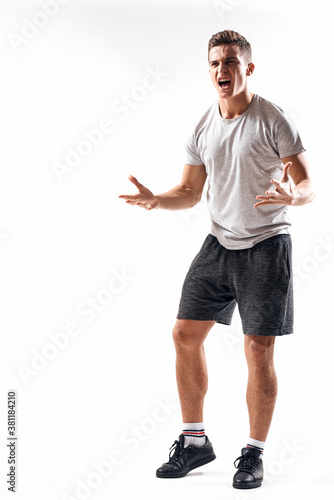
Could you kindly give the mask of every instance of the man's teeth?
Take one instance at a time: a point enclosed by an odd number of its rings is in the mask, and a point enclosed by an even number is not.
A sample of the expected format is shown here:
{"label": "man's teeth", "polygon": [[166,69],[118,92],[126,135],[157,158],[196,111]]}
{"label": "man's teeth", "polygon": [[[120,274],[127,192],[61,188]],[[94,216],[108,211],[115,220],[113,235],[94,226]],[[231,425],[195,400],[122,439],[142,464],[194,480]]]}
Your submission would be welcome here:
{"label": "man's teeth", "polygon": [[220,80],[219,83],[220,87],[221,86],[232,82],[229,80]]}

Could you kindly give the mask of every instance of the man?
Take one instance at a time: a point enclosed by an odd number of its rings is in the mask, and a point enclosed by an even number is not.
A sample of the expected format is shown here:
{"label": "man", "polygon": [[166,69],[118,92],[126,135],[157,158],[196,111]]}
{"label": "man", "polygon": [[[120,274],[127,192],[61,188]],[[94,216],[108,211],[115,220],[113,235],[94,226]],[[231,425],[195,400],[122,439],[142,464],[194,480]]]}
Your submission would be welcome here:
{"label": "man", "polygon": [[248,366],[247,406],[249,414],[250,436],[235,464],[237,470],[233,479],[233,487],[245,489],[261,486],[263,478],[262,456],[276,401],[277,382],[273,360],[275,337],[293,333],[293,309],[290,224],[286,207],[303,205],[313,200],[314,193],[304,148],[297,131],[287,114],[280,108],[250,91],[247,83],[254,70],[250,45],[244,37],[230,29],[216,34],[210,39],[208,48],[209,70],[219,100],[213,104],[198,122],[186,144],[186,162],[180,184],[166,193],[155,195],[130,175],[129,179],[138,189],[137,195],[120,195],[127,203],[150,210],[159,208],[173,210],[190,208],[200,201],[204,184],[208,179],[207,200],[212,223],[210,232],[192,263],[185,279],[173,335],[176,352],[176,374],[183,420],[183,432],[174,443],[169,461],[156,470],[157,477],[166,478],[183,477],[190,471],[215,459],[212,445],[205,433],[203,418],[203,405],[207,387],[207,371],[203,343],[215,322],[230,325],[234,309],[237,303],[243,326],[245,354]]}

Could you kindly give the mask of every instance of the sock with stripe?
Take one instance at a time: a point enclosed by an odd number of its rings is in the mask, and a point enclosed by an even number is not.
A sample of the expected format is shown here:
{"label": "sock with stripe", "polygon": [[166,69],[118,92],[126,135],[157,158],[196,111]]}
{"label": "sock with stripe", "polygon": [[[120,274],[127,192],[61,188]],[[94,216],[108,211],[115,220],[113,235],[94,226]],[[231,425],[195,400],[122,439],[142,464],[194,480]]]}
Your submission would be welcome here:
{"label": "sock with stripe", "polygon": [[184,448],[190,445],[203,446],[205,443],[205,435],[204,422],[200,423],[183,423]]}
{"label": "sock with stripe", "polygon": [[263,456],[264,446],[265,446],[265,442],[260,441],[250,438],[249,438],[247,442],[247,448],[254,448],[261,451],[261,457]]}

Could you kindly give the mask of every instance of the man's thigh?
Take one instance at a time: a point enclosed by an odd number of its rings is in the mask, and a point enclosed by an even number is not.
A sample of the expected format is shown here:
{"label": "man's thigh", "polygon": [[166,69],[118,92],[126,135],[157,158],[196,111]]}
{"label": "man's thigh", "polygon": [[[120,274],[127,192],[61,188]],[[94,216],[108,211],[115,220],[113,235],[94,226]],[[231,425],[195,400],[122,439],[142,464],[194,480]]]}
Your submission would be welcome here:
{"label": "man's thigh", "polygon": [[234,293],[237,299],[240,314],[242,321],[244,334],[252,336],[278,336],[293,333],[293,285],[291,243],[290,235],[283,234],[267,239],[251,248],[247,254],[240,254],[238,265],[234,264],[238,271],[234,281]]}
{"label": "man's thigh", "polygon": [[236,306],[236,302],[228,285],[228,251],[222,247],[215,236],[209,234],[205,240],[200,250],[192,262],[184,281],[181,296],[177,318],[187,320],[195,320],[203,322],[208,321],[212,321],[230,325],[233,313]]}

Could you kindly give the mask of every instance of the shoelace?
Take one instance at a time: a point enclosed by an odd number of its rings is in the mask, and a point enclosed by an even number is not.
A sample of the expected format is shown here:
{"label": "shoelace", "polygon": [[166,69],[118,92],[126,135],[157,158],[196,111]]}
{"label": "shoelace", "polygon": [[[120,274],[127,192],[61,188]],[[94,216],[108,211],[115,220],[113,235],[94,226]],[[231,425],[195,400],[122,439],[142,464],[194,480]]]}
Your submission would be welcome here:
{"label": "shoelace", "polygon": [[[169,463],[178,463],[178,460],[181,455],[185,452],[185,448],[181,449],[180,442],[177,440],[175,440],[173,444],[170,448],[169,459]],[[170,455],[174,452],[173,456]]]}
{"label": "shoelace", "polygon": [[[243,472],[248,472],[250,473],[255,472],[259,462],[254,456],[248,453],[247,454],[239,457],[234,461],[234,467],[238,469]],[[239,460],[239,462],[237,466],[236,463],[238,460]]]}

